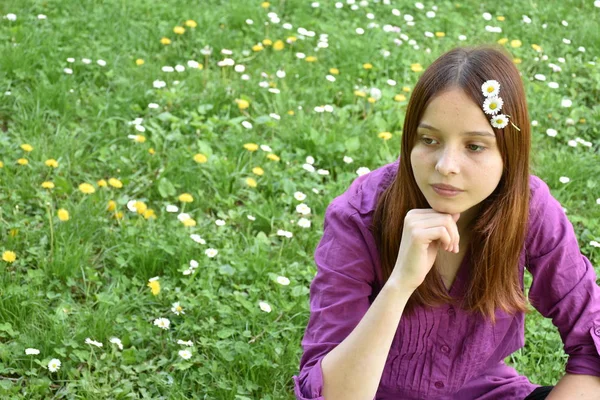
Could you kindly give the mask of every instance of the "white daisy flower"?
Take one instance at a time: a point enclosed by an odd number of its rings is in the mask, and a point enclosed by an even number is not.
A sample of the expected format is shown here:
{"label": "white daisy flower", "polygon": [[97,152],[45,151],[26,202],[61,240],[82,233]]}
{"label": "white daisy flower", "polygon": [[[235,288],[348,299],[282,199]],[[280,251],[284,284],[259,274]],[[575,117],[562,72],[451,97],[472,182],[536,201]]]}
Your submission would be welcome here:
{"label": "white daisy flower", "polygon": [[255,219],[257,218],[251,215],[247,215],[248,220],[253,221],[257,220]]}
{"label": "white daisy flower", "polygon": [[191,234],[190,237],[193,240],[197,243],[202,244],[202,245],[206,244],[206,241],[197,234]]}
{"label": "white daisy flower", "polygon": [[273,151],[271,147],[267,145],[263,145],[265,144],[261,145],[260,146],[261,150],[262,150],[266,152],[271,152]]}
{"label": "white daisy flower", "polygon": [[89,338],[86,338],[85,341],[86,345],[87,344],[93,345],[97,347],[101,347],[104,345],[100,342],[98,342]]}
{"label": "white daisy flower", "polygon": [[159,80],[155,80],[153,83],[153,87],[158,89],[166,86],[166,82]]}
{"label": "white daisy flower", "polygon": [[59,359],[53,358],[55,359],[51,359],[48,364],[48,368],[50,372],[55,372],[59,370],[61,365],[61,361]]}
{"label": "white daisy flower", "polygon": [[600,243],[596,241],[590,241],[590,243],[588,243],[592,246],[600,248]]}
{"label": "white daisy flower", "polygon": [[185,313],[179,302],[176,302],[172,304],[172,306],[171,311],[177,315],[185,314]]}
{"label": "white daisy flower", "polygon": [[65,74],[72,74],[73,72],[73,70],[69,68],[64,68],[64,70],[63,70]]}
{"label": "white daisy flower", "polygon": [[306,194],[298,191],[294,193],[294,198],[299,201],[302,201],[306,199]]}
{"label": "white daisy flower", "polygon": [[349,164],[353,162],[353,159],[352,158],[348,156],[344,156],[343,158],[343,162]]}
{"label": "white daisy flower", "polygon": [[40,354],[40,351],[38,349],[32,348],[28,348],[26,349],[25,350],[25,354],[28,355],[36,355]]}
{"label": "white daisy flower", "polygon": [[110,338],[110,342],[117,345],[121,351],[122,349],[123,351],[123,346],[121,340],[115,337],[111,337],[113,338]]}
{"label": "white daisy flower", "polygon": [[191,340],[185,341],[184,341],[180,339],[177,342],[177,344],[186,346],[191,347],[193,346],[193,342]]}
{"label": "white daisy flower", "polygon": [[151,282],[159,280],[159,277],[157,276],[154,277],[149,279],[148,281]]}
{"label": "white daisy flower", "polygon": [[127,203],[127,207],[129,211],[133,212],[137,212],[137,210],[135,206],[135,204],[137,200],[131,200]]}
{"label": "white daisy flower", "polygon": [[535,74],[534,77],[536,80],[545,81],[546,79],[545,75],[541,74]]}
{"label": "white daisy flower", "polygon": [[166,211],[170,213],[174,213],[179,211],[178,207],[174,205],[167,205],[166,207]]}
{"label": "white daisy flower", "polygon": [[86,58],[82,58],[81,62],[82,61],[85,64],[89,64],[93,61],[90,59]]}
{"label": "white daisy flower", "polygon": [[47,19],[47,16],[43,14],[38,14],[37,18],[41,20],[43,20]]}
{"label": "white daisy flower", "polygon": [[315,172],[315,168],[310,164],[306,163],[307,164],[303,164],[303,169],[304,169],[309,172]]}
{"label": "white daisy flower", "polygon": [[107,63],[105,63],[107,62],[101,59],[99,59],[98,61],[97,59],[97,64],[101,66],[106,66]]}
{"label": "white daisy flower", "polygon": [[192,269],[187,269],[182,272],[182,274],[188,276],[186,275],[190,275],[194,273],[194,270]]}
{"label": "white daisy flower", "polygon": [[279,236],[283,236],[289,238],[293,237],[293,233],[291,232],[279,229],[277,232],[278,237]]}
{"label": "white daisy flower", "polygon": [[366,174],[370,172],[370,169],[366,167],[361,167],[356,170],[357,175],[361,176]]}
{"label": "white daisy flower", "polygon": [[165,330],[169,328],[170,322],[167,318],[156,318],[153,323],[160,328]]}
{"label": "white daisy flower", "polygon": [[186,360],[190,359],[192,357],[192,353],[188,350],[180,350],[178,353],[180,357],[181,357]]}
{"label": "white daisy flower", "polygon": [[560,177],[559,180],[561,183],[565,184],[569,182],[570,182],[570,178],[566,177]]}
{"label": "white daisy flower", "polygon": [[248,121],[242,121],[241,125],[248,129],[251,129],[252,128],[252,124]]}
{"label": "white daisy flower", "polygon": [[305,228],[310,228],[311,224],[311,221],[305,218],[300,218],[297,223],[300,227]]}
{"label": "white daisy flower", "polygon": [[290,280],[286,277],[282,276],[278,276],[276,279],[277,283],[278,283],[282,285],[286,286],[290,284]]}
{"label": "white daisy flower", "polygon": [[269,304],[261,301],[260,303],[259,301],[259,307],[260,307],[262,311],[269,313],[271,312],[271,308]]}
{"label": "white daisy flower", "polygon": [[567,107],[567,108],[572,106],[572,101],[569,99],[563,99],[561,102],[561,106],[563,107]]}
{"label": "white daisy flower", "polygon": [[227,223],[223,220],[219,219],[218,218],[215,222],[216,225],[219,226],[223,226]]}
{"label": "white daisy flower", "polygon": [[296,206],[296,211],[301,214],[306,215],[310,214],[311,210],[306,204],[302,203]]}
{"label": "white daisy flower", "polygon": [[192,217],[187,213],[179,213],[177,217],[180,222],[184,222],[184,221],[189,219]]}
{"label": "white daisy flower", "polygon": [[489,80],[485,82],[484,82],[481,87],[483,95],[486,97],[496,97],[499,95],[500,85],[498,81],[494,80]]}
{"label": "white daisy flower", "polygon": [[330,174],[328,170],[322,169],[318,169],[317,172],[317,174],[321,175],[326,176]]}
{"label": "white daisy flower", "polygon": [[176,65],[175,68],[176,71],[179,72],[183,72],[185,71],[185,67],[182,65]]}
{"label": "white daisy flower", "polygon": [[508,118],[507,116],[503,114],[499,114],[490,120],[493,127],[500,129],[504,128],[508,123]]}
{"label": "white daisy flower", "polygon": [[218,250],[211,248],[210,248],[206,250],[205,253],[209,258],[213,258],[214,257],[218,254]]}
{"label": "white daisy flower", "polygon": [[557,131],[555,129],[549,128],[546,132],[548,136],[552,137],[556,137],[557,135]]}
{"label": "white daisy flower", "polygon": [[148,106],[148,108],[152,109],[156,109],[159,108],[159,104],[153,103],[149,103]]}
{"label": "white daisy flower", "polygon": [[485,101],[483,105],[484,112],[487,114],[493,115],[499,112],[501,109],[503,105],[503,100],[499,97],[488,97]]}

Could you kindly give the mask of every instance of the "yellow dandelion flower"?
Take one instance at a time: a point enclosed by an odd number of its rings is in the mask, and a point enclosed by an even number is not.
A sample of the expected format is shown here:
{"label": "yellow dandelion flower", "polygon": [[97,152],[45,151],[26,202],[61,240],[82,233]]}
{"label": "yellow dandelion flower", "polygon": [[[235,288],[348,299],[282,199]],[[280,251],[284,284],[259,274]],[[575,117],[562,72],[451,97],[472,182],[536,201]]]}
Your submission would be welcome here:
{"label": "yellow dandelion flower", "polygon": [[142,135],[134,135],[135,137],[134,136],[134,141],[138,142],[139,143],[144,143],[146,141],[146,137]]}
{"label": "yellow dandelion flower", "polygon": [[14,228],[10,230],[9,233],[11,237],[16,237],[19,231],[18,229]]}
{"label": "yellow dandelion flower", "polygon": [[100,187],[107,187],[107,185],[108,185],[106,180],[102,179],[101,179],[97,181],[97,185]]}
{"label": "yellow dandelion flower", "polygon": [[87,183],[81,183],[78,188],[81,192],[85,194],[91,194],[95,192],[95,189],[91,184]]}
{"label": "yellow dandelion flower", "polygon": [[363,91],[359,90],[355,90],[354,93],[355,96],[362,97],[366,97],[366,93]]}
{"label": "yellow dandelion flower", "polygon": [[257,183],[255,179],[251,178],[246,178],[246,180],[245,180],[247,185],[253,188],[257,187]]}
{"label": "yellow dandelion flower", "polygon": [[122,211],[120,211],[116,213],[112,216],[116,219],[120,219],[119,220],[124,218],[124,215]]}
{"label": "yellow dandelion flower", "polygon": [[260,167],[254,167],[252,170],[252,172],[256,175],[260,176],[264,175],[264,170]]}
{"label": "yellow dandelion flower", "polygon": [[27,159],[21,158],[20,157],[17,161],[18,164],[23,165],[27,165],[29,163]]}
{"label": "yellow dandelion flower", "polygon": [[185,26],[192,28],[196,28],[198,24],[197,23],[196,21],[192,20],[188,20],[184,22]]}
{"label": "yellow dandelion flower", "polygon": [[143,217],[146,219],[150,219],[151,218],[156,219],[156,215],[154,210],[150,209],[148,209],[143,213]]}
{"label": "yellow dandelion flower", "polygon": [[286,39],[286,41],[289,43],[293,43],[297,41],[297,37],[293,36],[291,36]]}
{"label": "yellow dandelion flower", "polygon": [[150,287],[151,291],[151,293],[155,296],[159,294],[161,289],[160,284],[158,280],[154,280],[149,282],[148,282],[147,286]]}
{"label": "yellow dandelion flower", "polygon": [[257,44],[253,46],[252,45],[252,49],[254,52],[258,52],[263,50],[264,48],[262,44],[260,43],[258,44]]}
{"label": "yellow dandelion flower", "polygon": [[144,64],[146,62],[143,59],[139,58],[137,60],[136,58],[136,62],[135,60],[137,66],[140,66]]}
{"label": "yellow dandelion flower", "polygon": [[188,193],[183,193],[177,198],[182,202],[188,203],[193,202],[193,196]]}
{"label": "yellow dandelion flower", "polygon": [[404,86],[402,90],[405,92],[410,92],[411,90],[411,88],[410,87]]}
{"label": "yellow dandelion flower", "polygon": [[196,221],[194,219],[190,218],[186,219],[182,222],[186,227],[191,227],[196,226]]}
{"label": "yellow dandelion flower", "polygon": [[372,67],[374,66],[370,63],[365,63],[364,65],[363,63],[363,68],[367,70],[374,68]]}
{"label": "yellow dandelion flower", "polygon": [[280,157],[279,157],[276,155],[272,153],[269,153],[267,156],[267,158],[273,161],[280,161]]}
{"label": "yellow dandelion flower", "polygon": [[521,58],[513,58],[513,63],[516,64],[521,64],[522,62]]}
{"label": "yellow dandelion flower", "polygon": [[515,39],[510,42],[511,47],[516,48],[518,48],[522,46],[522,42],[519,40]]}
{"label": "yellow dandelion flower", "polygon": [[195,162],[200,163],[206,163],[208,159],[206,155],[199,153],[195,155],[194,156],[193,158]]}
{"label": "yellow dandelion flower", "polygon": [[406,100],[406,96],[402,94],[398,94],[394,96],[394,100],[398,102],[401,102]]}
{"label": "yellow dandelion flower", "polygon": [[535,51],[540,52],[542,51],[542,47],[536,44],[532,44],[531,46]]}
{"label": "yellow dandelion flower", "polygon": [[391,132],[380,132],[378,135],[378,137],[386,141],[390,139],[391,139],[392,135]]}
{"label": "yellow dandelion flower", "polygon": [[41,186],[44,188],[49,189],[53,189],[55,187],[54,183],[49,181],[46,181],[41,184]]}
{"label": "yellow dandelion flower", "polygon": [[173,32],[176,34],[181,35],[185,33],[185,28],[180,26],[176,26],[173,28]]}
{"label": "yellow dandelion flower", "polygon": [[376,99],[372,97],[368,97],[367,101],[372,104],[376,102]]}
{"label": "yellow dandelion flower", "polygon": [[579,123],[583,124],[586,123],[586,119],[585,118],[581,118],[580,120],[579,118]]}
{"label": "yellow dandelion flower", "polygon": [[16,254],[12,251],[4,251],[2,257],[2,259],[6,262],[11,263],[15,261],[16,259]]}
{"label": "yellow dandelion flower", "polygon": [[69,213],[66,209],[62,209],[62,208],[58,210],[57,214],[60,221],[68,221],[70,218]]}
{"label": "yellow dandelion flower", "polygon": [[249,151],[253,152],[257,150],[258,150],[259,147],[258,144],[252,143],[247,143],[242,146]]}
{"label": "yellow dandelion flower", "polygon": [[0,168],[3,168],[4,166],[4,164],[1,160],[0,162]]}
{"label": "yellow dandelion flower", "polygon": [[30,152],[34,149],[33,148],[30,144],[23,144],[20,146],[24,151],[29,152]]}
{"label": "yellow dandelion flower", "polygon": [[507,38],[502,38],[498,40],[497,43],[501,45],[503,45],[507,43],[509,39]]}
{"label": "yellow dandelion flower", "polygon": [[161,37],[160,43],[164,45],[168,45],[171,44],[171,40],[169,38],[163,37],[162,39]]}
{"label": "yellow dandelion flower", "polygon": [[49,159],[45,161],[45,165],[49,167],[56,168],[58,167],[58,162],[54,159]]}
{"label": "yellow dandelion flower", "polygon": [[271,5],[270,4],[269,2],[262,2],[261,5],[261,7],[266,9],[267,8]]}
{"label": "yellow dandelion flower", "polygon": [[340,73],[338,68],[330,68],[329,71],[330,74],[335,75],[339,75],[339,73]]}
{"label": "yellow dandelion flower", "polygon": [[317,61],[317,57],[315,56],[307,56],[305,59],[306,62],[315,62]]}
{"label": "yellow dandelion flower", "polygon": [[293,110],[289,110],[288,109],[287,114],[292,116],[296,114],[295,113]]}
{"label": "yellow dandelion flower", "polygon": [[445,32],[443,32],[437,31],[439,32],[435,32],[435,36],[438,37],[445,37]]}
{"label": "yellow dandelion flower", "polygon": [[117,188],[121,188],[123,187],[123,183],[119,180],[115,178],[110,178],[107,183],[113,187]]}
{"label": "yellow dandelion flower", "polygon": [[117,206],[117,203],[115,201],[111,200],[108,202],[107,209],[107,210],[111,212],[115,210]]}
{"label": "yellow dandelion flower", "polygon": [[147,151],[152,155],[156,154],[155,153],[155,150],[152,148],[151,148]]}
{"label": "yellow dandelion flower", "polygon": [[140,201],[136,201],[133,205],[136,210],[138,214],[142,214],[147,210],[147,206],[144,202]]}
{"label": "yellow dandelion flower", "polygon": [[281,40],[277,40],[273,45],[273,49],[277,51],[280,51],[284,49],[285,45],[283,41]]}
{"label": "yellow dandelion flower", "polygon": [[237,104],[240,110],[243,110],[248,108],[249,107],[249,103],[247,100],[241,99],[235,99],[235,101]]}
{"label": "yellow dandelion flower", "polygon": [[497,16],[497,20],[500,21],[505,21],[505,17],[503,16]]}
{"label": "yellow dandelion flower", "polygon": [[415,64],[411,64],[411,70],[414,72],[419,72],[423,71],[423,68],[420,63],[413,63]]}
{"label": "yellow dandelion flower", "polygon": [[271,46],[273,44],[272,40],[268,39],[264,39],[262,42],[263,45],[267,46]]}

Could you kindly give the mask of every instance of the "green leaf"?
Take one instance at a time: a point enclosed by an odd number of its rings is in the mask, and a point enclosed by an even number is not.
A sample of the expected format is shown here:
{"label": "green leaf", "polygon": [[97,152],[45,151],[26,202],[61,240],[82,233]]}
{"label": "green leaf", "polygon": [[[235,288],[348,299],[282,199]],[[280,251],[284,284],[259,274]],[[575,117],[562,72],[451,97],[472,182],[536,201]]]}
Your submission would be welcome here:
{"label": "green leaf", "polygon": [[222,339],[232,336],[236,331],[234,329],[230,328],[224,328],[226,329],[222,329],[217,332],[217,336]]}
{"label": "green leaf", "polygon": [[345,147],[348,152],[353,152],[357,151],[360,147],[360,141],[358,137],[349,137],[344,143]]}
{"label": "green leaf", "polygon": [[176,190],[172,183],[166,178],[162,177],[159,181],[158,186],[158,190],[161,196],[161,197],[165,198],[175,196],[176,192]]}

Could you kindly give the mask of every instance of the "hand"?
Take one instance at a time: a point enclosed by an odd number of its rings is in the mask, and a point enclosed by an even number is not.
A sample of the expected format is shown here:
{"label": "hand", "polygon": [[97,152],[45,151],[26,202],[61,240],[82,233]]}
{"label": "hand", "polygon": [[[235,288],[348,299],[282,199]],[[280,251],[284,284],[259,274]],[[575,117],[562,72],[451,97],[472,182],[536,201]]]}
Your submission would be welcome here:
{"label": "hand", "polygon": [[458,253],[460,237],[456,223],[460,217],[460,213],[454,214],[441,213],[431,209],[412,209],[406,214],[398,256],[390,278],[394,282],[407,288],[415,290],[422,283],[432,267],[441,246],[447,251]]}

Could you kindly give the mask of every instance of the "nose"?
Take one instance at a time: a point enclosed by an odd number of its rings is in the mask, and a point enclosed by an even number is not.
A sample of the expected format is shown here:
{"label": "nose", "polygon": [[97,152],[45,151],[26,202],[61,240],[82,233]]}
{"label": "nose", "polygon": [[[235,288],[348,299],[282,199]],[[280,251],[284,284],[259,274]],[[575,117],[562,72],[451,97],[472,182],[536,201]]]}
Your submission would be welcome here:
{"label": "nose", "polygon": [[450,148],[446,147],[445,149],[441,151],[441,155],[438,157],[435,169],[441,174],[445,176],[452,174],[458,174],[460,171],[459,165],[459,161],[460,155]]}

